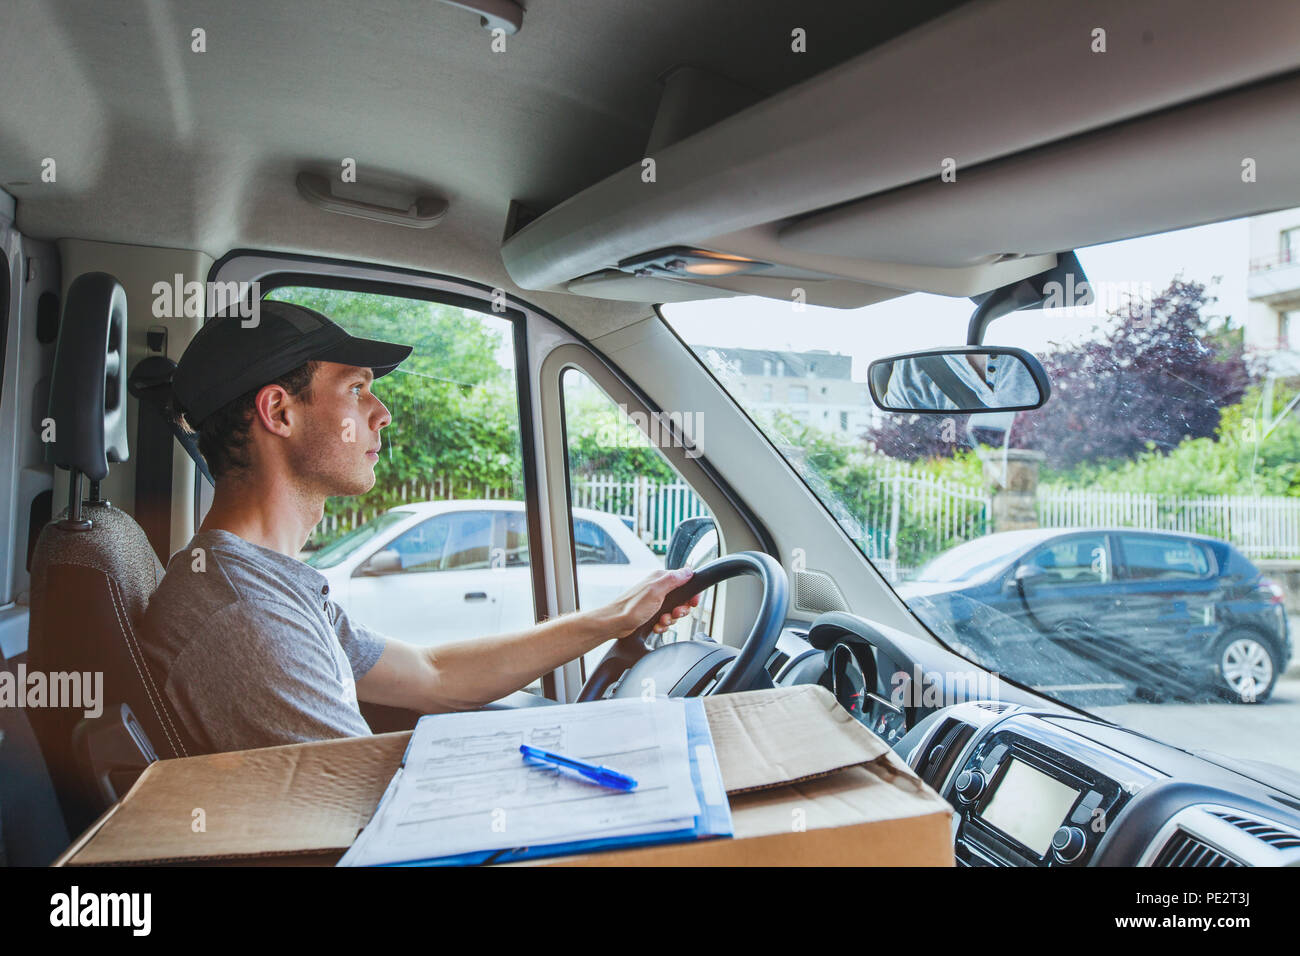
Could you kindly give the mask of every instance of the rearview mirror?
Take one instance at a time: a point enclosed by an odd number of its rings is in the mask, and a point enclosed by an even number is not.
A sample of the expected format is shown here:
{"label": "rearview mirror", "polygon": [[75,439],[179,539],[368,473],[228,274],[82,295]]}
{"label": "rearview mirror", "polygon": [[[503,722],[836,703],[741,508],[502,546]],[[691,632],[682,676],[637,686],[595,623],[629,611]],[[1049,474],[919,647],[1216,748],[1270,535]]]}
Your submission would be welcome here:
{"label": "rearview mirror", "polygon": [[973,413],[1030,410],[1039,407],[1050,397],[1050,385],[1041,363],[1026,350],[1007,347],[960,346],[899,354],[875,360],[868,368],[869,389],[874,402],[884,410],[895,412],[941,413]]}

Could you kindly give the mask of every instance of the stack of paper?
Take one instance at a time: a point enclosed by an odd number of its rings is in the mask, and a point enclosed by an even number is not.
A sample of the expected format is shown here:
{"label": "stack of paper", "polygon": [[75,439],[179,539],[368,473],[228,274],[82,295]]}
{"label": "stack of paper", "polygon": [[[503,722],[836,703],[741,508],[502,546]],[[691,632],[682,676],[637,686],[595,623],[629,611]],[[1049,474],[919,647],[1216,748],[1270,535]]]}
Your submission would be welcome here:
{"label": "stack of paper", "polygon": [[[613,700],[561,706],[425,716],[414,730],[402,763],[372,818],[338,865],[348,866],[492,862],[732,834],[730,813],[701,700],[700,699]],[[570,771],[524,759],[519,750],[524,744],[613,769],[638,780],[631,791],[611,790]]]}

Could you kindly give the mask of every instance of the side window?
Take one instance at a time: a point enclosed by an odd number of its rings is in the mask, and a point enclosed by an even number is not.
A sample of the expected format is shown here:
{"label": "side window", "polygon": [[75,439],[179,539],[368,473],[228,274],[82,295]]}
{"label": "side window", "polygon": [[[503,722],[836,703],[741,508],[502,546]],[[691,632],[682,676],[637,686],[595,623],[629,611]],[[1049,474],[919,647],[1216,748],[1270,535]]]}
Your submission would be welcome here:
{"label": "side window", "polygon": [[1086,583],[1108,583],[1112,578],[1111,563],[1105,535],[1083,535],[1051,542],[1034,552],[1027,558],[1026,563],[1039,567],[1044,571],[1043,582],[1061,584]]}
{"label": "side window", "polygon": [[528,567],[530,563],[529,556],[526,517],[522,510],[501,512],[504,529],[504,564],[505,568]]}
{"label": "side window", "polygon": [[444,570],[472,570],[489,568],[492,528],[492,512],[475,511],[451,515]]}
{"label": "side window", "polygon": [[1211,566],[1208,553],[1203,546],[1189,540],[1170,537],[1141,535],[1124,535],[1120,538],[1124,565],[1124,577],[1134,580],[1190,580],[1202,578],[1209,574]]}
{"label": "side window", "polygon": [[[680,439],[698,434],[686,413],[679,413],[674,421],[649,422],[644,430],[593,381],[576,369],[567,369],[562,376],[579,604],[584,609],[606,604],[656,570],[662,569],[677,527],[691,517],[713,517],[704,502],[646,435],[646,429],[666,443],[676,428]],[[694,614],[678,622],[658,640],[662,643],[689,639],[711,627],[714,596],[724,585],[705,592]],[[609,646],[608,642],[583,658],[588,675]],[[698,547],[692,553],[694,567],[716,553],[716,537],[713,551]]]}
{"label": "side window", "polygon": [[[600,525],[592,520],[574,517],[574,533],[578,564],[621,565],[629,564],[629,559]],[[515,567],[527,567],[529,563],[526,520],[522,512],[506,512],[501,514],[504,527],[504,566],[508,568]]]}
{"label": "side window", "polygon": [[[320,311],[355,336],[409,344],[414,351],[403,364],[368,387],[391,413],[391,423],[379,432],[380,456],[373,466],[374,484],[362,494],[329,497],[324,514],[301,556],[328,576],[331,595],[354,620],[387,635],[416,645],[429,646],[524,630],[536,623],[530,573],[507,573],[492,551],[504,526],[496,523],[511,505],[521,528],[525,521],[523,463],[515,362],[516,338],[522,331],[511,318],[409,296],[331,288],[325,276],[319,286],[294,285],[269,288],[267,299],[292,302]],[[373,543],[393,521],[391,509],[398,508],[403,520],[430,502],[446,503],[381,549]],[[513,565],[527,568],[526,538],[517,537]]]}
{"label": "side window", "polygon": [[592,520],[575,517],[574,524],[574,536],[578,564],[628,564],[629,560],[614,542],[608,533]]}
{"label": "side window", "polygon": [[397,551],[401,559],[401,572],[422,572],[442,570],[450,520],[449,516],[437,516],[426,521],[399,537],[389,545],[389,549]]}

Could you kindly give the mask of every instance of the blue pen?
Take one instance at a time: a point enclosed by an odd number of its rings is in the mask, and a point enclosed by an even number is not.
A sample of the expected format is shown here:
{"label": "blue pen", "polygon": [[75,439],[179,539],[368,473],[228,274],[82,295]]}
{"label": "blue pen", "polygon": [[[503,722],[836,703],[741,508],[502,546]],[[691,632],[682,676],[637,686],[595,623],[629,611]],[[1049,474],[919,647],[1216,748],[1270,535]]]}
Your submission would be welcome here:
{"label": "blue pen", "polygon": [[609,788],[626,791],[636,788],[638,782],[631,777],[606,767],[592,764],[579,760],[525,745],[521,745],[519,749],[524,757],[543,761],[574,770],[595,782]]}

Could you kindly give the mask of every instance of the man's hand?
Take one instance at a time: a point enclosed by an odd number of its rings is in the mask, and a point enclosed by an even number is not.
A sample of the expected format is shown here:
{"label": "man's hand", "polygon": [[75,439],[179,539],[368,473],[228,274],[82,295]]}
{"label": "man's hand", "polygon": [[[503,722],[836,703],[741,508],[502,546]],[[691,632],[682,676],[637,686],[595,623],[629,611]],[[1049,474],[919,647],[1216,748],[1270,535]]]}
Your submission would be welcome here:
{"label": "man's hand", "polygon": [[[389,638],[377,663],[356,683],[359,700],[433,713],[474,709],[523,688],[538,677],[613,638],[620,638],[635,631],[655,615],[670,591],[691,580],[691,570],[657,571],[604,607],[562,615],[516,633],[429,646],[416,646]],[[700,603],[696,594],[689,602],[658,618],[653,631],[660,633]]]}
{"label": "man's hand", "polygon": [[[654,572],[598,612],[608,620],[610,629],[609,636],[621,637],[631,633],[652,618],[670,592],[689,581],[693,573],[689,568]],[[662,614],[653,629],[655,633],[662,633],[676,620],[689,614],[691,607],[699,605],[700,597],[697,593],[688,603],[675,607],[671,614]]]}

